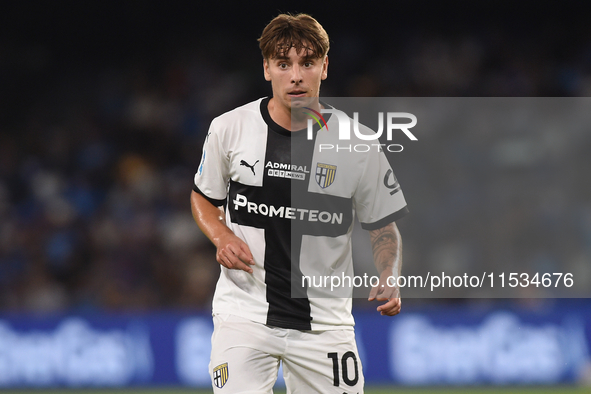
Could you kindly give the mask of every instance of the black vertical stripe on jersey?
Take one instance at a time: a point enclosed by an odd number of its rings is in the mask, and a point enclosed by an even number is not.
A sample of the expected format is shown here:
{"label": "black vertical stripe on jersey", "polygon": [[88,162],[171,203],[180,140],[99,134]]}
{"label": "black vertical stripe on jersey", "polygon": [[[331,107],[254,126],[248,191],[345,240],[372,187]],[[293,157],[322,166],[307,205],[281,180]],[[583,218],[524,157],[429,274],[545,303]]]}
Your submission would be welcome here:
{"label": "black vertical stripe on jersey", "polygon": [[[291,293],[291,281],[303,276],[299,266],[299,259],[294,259],[293,250],[299,250],[301,239],[291,233],[291,219],[284,219],[274,232],[265,239],[277,243],[270,246],[267,242],[265,261],[267,300],[269,307],[267,315],[267,324],[284,328],[291,328],[303,330],[311,330],[311,313],[310,304],[304,289],[294,298]],[[270,159],[264,162],[283,163],[307,166],[308,172],[311,165],[311,155],[309,160],[302,156],[301,161],[296,161],[292,156],[292,142],[295,136],[304,135],[304,130],[294,133],[278,125],[271,117],[268,111],[268,102],[261,102],[261,113],[268,126],[268,133],[266,157]],[[281,196],[281,200],[286,202],[279,206],[292,207],[291,191],[292,183],[291,179],[270,177],[266,171],[263,180],[265,186],[279,186],[274,190]],[[283,246],[280,250],[273,245]],[[281,238],[279,242],[272,238]],[[307,184],[306,181],[299,182]]]}

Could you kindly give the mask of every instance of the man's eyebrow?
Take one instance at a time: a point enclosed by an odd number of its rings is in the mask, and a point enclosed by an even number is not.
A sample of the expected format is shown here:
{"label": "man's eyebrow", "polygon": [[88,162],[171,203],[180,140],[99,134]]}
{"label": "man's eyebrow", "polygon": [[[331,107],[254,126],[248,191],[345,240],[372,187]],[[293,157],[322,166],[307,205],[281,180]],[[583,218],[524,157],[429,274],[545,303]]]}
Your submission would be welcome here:
{"label": "man's eyebrow", "polygon": [[303,59],[308,61],[311,60],[317,60],[321,58],[319,57],[314,54],[311,54],[309,55],[302,56]]}

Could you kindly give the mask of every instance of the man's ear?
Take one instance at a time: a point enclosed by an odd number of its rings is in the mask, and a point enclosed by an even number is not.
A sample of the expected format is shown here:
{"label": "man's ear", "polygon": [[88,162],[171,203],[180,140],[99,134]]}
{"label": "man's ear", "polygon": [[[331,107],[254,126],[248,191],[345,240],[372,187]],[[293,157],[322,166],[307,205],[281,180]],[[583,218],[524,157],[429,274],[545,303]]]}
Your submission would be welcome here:
{"label": "man's ear", "polygon": [[322,69],[321,79],[324,80],[327,78],[328,66],[329,61],[328,59],[328,55],[326,55],[323,62]]}
{"label": "man's ear", "polygon": [[266,81],[271,81],[271,76],[269,70],[269,64],[267,60],[268,59],[263,59],[263,63],[264,75]]}

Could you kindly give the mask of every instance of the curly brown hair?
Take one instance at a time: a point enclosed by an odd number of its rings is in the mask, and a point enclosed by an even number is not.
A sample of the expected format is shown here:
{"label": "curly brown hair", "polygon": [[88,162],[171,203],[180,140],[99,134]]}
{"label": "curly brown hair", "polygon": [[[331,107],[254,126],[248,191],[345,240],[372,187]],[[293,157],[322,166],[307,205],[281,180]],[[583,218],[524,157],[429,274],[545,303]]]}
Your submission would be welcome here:
{"label": "curly brown hair", "polygon": [[263,58],[268,59],[287,56],[286,55],[293,46],[298,54],[304,49],[309,51],[308,56],[320,58],[324,57],[328,53],[329,47],[329,39],[325,30],[314,18],[307,14],[300,13],[295,15],[287,14],[281,14],[274,18],[265,28],[260,38],[258,39]]}

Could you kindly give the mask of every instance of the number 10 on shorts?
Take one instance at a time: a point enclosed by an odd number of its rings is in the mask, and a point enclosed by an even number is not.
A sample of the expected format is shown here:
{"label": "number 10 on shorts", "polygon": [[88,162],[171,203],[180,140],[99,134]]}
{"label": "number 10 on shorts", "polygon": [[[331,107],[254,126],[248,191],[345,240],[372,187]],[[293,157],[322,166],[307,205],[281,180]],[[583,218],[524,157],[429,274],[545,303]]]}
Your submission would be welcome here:
{"label": "number 10 on shorts", "polygon": [[[357,383],[359,378],[358,363],[356,355],[351,351],[347,351],[342,357],[339,363],[339,356],[337,352],[327,353],[327,357],[332,359],[333,367],[333,382],[334,386],[339,386],[340,382],[339,376],[342,374],[343,382],[349,386],[355,386]],[[354,367],[354,373],[352,378],[350,378],[349,365],[350,364],[349,359],[352,359],[352,363]]]}

